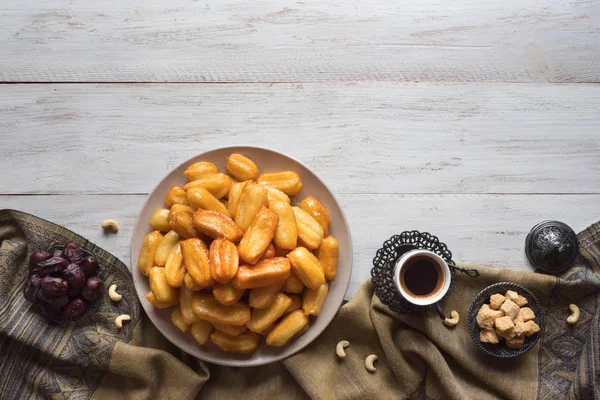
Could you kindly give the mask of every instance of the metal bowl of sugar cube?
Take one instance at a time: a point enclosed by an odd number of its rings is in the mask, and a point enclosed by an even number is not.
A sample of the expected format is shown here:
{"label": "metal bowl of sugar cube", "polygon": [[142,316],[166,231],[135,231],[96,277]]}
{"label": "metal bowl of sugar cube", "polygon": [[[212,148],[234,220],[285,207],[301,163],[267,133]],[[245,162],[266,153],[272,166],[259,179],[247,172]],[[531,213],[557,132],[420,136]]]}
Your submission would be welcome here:
{"label": "metal bowl of sugar cube", "polygon": [[532,349],[538,341],[544,326],[544,316],[538,299],[530,290],[523,286],[512,282],[501,282],[489,286],[482,290],[474,299],[470,307],[468,317],[468,325],[471,338],[477,347],[485,353],[496,358],[508,359],[517,357]]}

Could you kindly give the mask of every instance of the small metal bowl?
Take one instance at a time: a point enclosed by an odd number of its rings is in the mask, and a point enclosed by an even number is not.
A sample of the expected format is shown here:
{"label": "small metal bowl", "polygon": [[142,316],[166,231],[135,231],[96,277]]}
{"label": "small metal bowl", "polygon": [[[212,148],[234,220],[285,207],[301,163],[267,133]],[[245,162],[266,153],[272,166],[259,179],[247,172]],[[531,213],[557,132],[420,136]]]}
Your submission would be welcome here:
{"label": "small metal bowl", "polygon": [[[535,346],[540,337],[544,327],[544,316],[538,299],[530,290],[523,286],[515,283],[507,282],[500,282],[487,287],[476,295],[470,307],[468,315],[468,324],[470,336],[478,348],[490,356],[498,358],[508,359],[517,357],[525,353]],[[507,290],[513,290],[528,300],[526,307],[531,308],[535,315],[535,322],[540,327],[540,331],[534,335],[526,338],[523,346],[518,349],[509,348],[503,341],[497,344],[482,343],[480,340],[480,329],[476,320],[476,316],[483,304],[488,303],[491,295],[496,294],[505,294]]]}

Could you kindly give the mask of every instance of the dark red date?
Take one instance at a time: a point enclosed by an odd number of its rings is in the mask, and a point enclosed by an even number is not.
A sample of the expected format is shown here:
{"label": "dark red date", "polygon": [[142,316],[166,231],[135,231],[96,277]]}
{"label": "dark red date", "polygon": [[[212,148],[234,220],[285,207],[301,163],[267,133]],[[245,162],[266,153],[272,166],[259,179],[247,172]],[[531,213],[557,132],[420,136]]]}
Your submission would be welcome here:
{"label": "dark red date", "polygon": [[60,309],[61,308],[65,306],[68,302],[68,297],[67,295],[59,296],[52,296],[45,294],[41,289],[38,293],[38,299],[45,303],[51,304],[52,305]]}
{"label": "dark red date", "polygon": [[66,280],[65,279],[49,276],[44,276],[41,281],[41,290],[45,295],[54,296],[60,296],[66,294],[69,288]]}
{"label": "dark red date", "polygon": [[61,311],[61,318],[68,320],[75,320],[82,316],[88,308],[88,304],[80,297],[76,297],[69,302]]}
{"label": "dark red date", "polygon": [[71,263],[80,264],[83,258],[78,246],[73,242],[68,242],[64,247],[64,257],[70,261]]}
{"label": "dark red date", "polygon": [[102,294],[104,286],[104,282],[100,278],[96,277],[89,277],[86,282],[86,286],[82,289],[81,293],[84,299],[90,302],[94,302],[100,298]]}
{"label": "dark red date", "polygon": [[83,259],[80,265],[80,266],[86,277],[91,277],[95,275],[98,271],[99,268],[99,264],[96,258],[92,256],[88,256]]}
{"label": "dark red date", "polygon": [[50,259],[52,256],[51,254],[44,251],[38,250],[33,253],[30,257],[29,262],[29,270],[32,272],[39,270],[39,266],[38,268],[39,263]]}
{"label": "dark red date", "polygon": [[40,301],[37,297],[38,293],[40,289],[41,283],[42,278],[38,275],[33,275],[29,276],[27,283],[24,293],[25,299],[30,302],[34,303],[38,303]]}
{"label": "dark red date", "polygon": [[39,273],[44,276],[60,272],[64,270],[68,266],[69,262],[65,259],[60,257],[53,257],[49,259],[38,263]]}
{"label": "dark red date", "polygon": [[62,276],[68,283],[69,288],[67,293],[71,296],[78,294],[85,284],[86,280],[85,276],[82,270],[79,265],[75,264],[69,264],[66,269],[62,272]]}

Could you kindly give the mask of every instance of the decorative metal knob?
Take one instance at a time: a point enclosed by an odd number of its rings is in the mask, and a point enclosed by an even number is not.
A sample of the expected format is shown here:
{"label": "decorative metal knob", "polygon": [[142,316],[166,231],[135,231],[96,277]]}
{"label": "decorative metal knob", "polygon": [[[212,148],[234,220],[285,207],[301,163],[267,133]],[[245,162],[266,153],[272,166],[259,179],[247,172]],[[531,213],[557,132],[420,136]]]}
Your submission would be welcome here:
{"label": "decorative metal knob", "polygon": [[557,274],[563,272],[571,266],[578,253],[578,242],[575,232],[567,225],[558,221],[545,221],[535,225],[527,236],[525,246],[525,250],[527,257],[532,265],[549,274]]}

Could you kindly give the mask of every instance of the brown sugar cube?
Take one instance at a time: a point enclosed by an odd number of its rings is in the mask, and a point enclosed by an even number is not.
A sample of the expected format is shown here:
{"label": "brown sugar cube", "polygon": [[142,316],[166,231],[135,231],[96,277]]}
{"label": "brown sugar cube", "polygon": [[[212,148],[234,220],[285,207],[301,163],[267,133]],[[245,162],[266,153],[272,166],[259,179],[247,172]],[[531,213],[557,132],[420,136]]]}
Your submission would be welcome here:
{"label": "brown sugar cube", "polygon": [[540,326],[533,321],[534,320],[530,320],[525,323],[526,327],[526,328],[524,332],[525,336],[529,337],[534,335],[540,331]]}
{"label": "brown sugar cube", "polygon": [[519,322],[514,323],[514,327],[513,330],[517,337],[518,336],[524,336],[528,329],[527,324],[524,322],[519,321]]}
{"label": "brown sugar cube", "polygon": [[498,334],[503,334],[507,333],[514,328],[514,324],[512,320],[509,316],[505,316],[495,320],[495,325],[496,331],[500,333]]}
{"label": "brown sugar cube", "polygon": [[499,343],[499,339],[496,333],[493,329],[484,329],[480,331],[480,341],[484,343],[497,344]]}
{"label": "brown sugar cube", "polygon": [[476,319],[479,327],[485,329],[493,329],[494,325],[494,321],[504,315],[502,311],[492,310],[488,304],[484,304],[480,309],[477,315]]}
{"label": "brown sugar cube", "polygon": [[507,331],[503,332],[496,330],[496,334],[500,337],[506,340],[509,340],[517,336],[514,331],[514,328],[512,328]]}
{"label": "brown sugar cube", "polygon": [[508,290],[505,295],[506,298],[514,301],[518,299],[518,295],[519,296],[517,292],[510,290]]}
{"label": "brown sugar cube", "polygon": [[506,344],[509,348],[516,349],[520,348],[523,346],[524,342],[524,336],[516,336],[514,337],[506,340]]}
{"label": "brown sugar cube", "polygon": [[490,297],[490,308],[496,310],[498,310],[504,302],[506,297],[501,294],[495,294]]}
{"label": "brown sugar cube", "polygon": [[512,300],[520,307],[522,307],[528,304],[528,300],[524,297],[520,295],[519,295],[517,299],[516,300]]}
{"label": "brown sugar cube", "polygon": [[533,311],[528,307],[523,307],[525,308],[521,308],[518,312],[518,318],[524,322],[535,319],[535,315]]}
{"label": "brown sugar cube", "polygon": [[512,300],[508,299],[507,298],[500,308],[503,311],[506,316],[510,317],[511,320],[515,318],[519,313],[519,306],[515,304]]}

